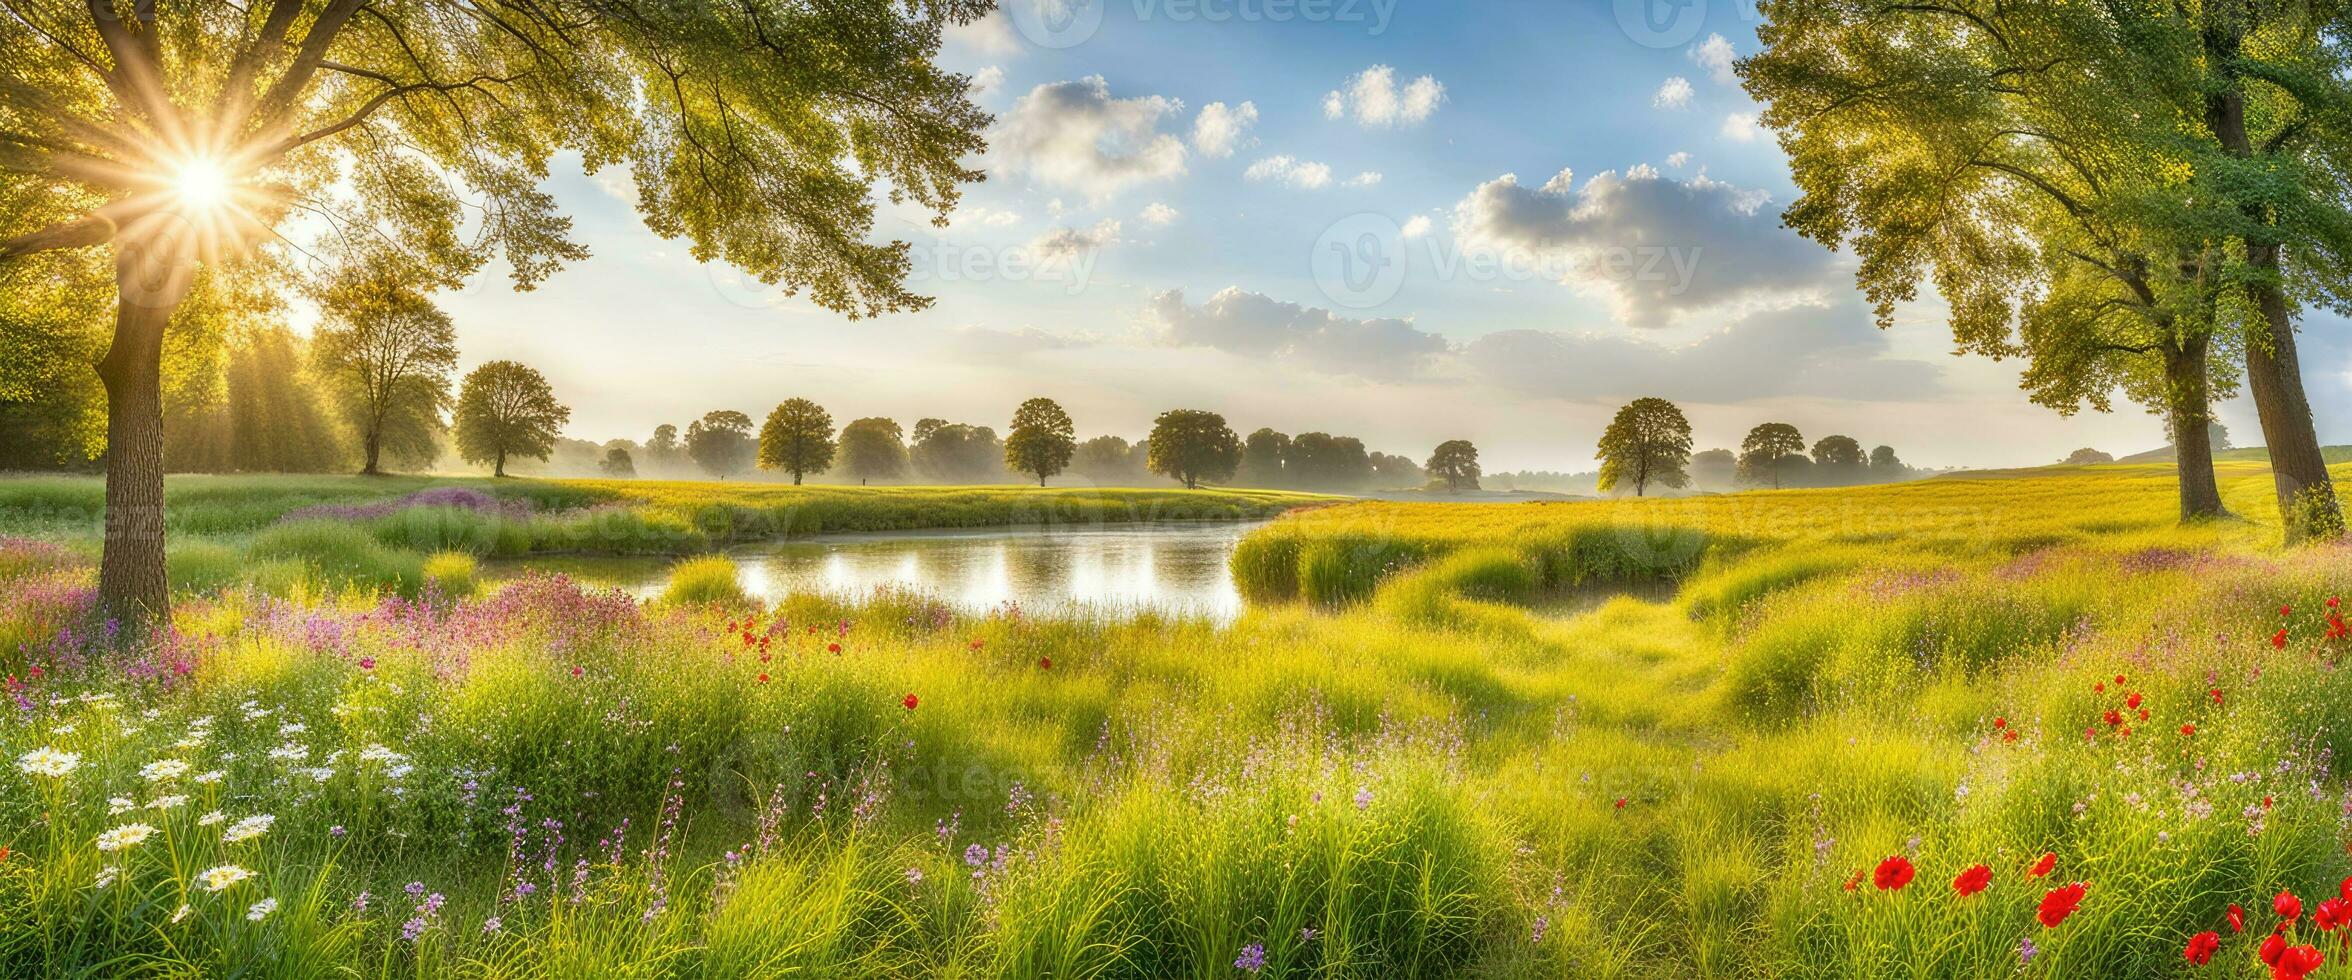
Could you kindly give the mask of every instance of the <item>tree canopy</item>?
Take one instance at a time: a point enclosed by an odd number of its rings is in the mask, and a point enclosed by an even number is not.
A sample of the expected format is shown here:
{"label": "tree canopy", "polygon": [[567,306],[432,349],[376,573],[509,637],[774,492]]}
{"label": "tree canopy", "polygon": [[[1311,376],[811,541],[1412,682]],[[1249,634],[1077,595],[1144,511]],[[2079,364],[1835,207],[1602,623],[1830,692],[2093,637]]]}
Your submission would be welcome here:
{"label": "tree canopy", "polygon": [[569,418],[569,409],[556,400],[546,379],[537,370],[511,360],[488,361],[468,374],[462,383],[455,412],[456,443],[462,457],[470,462],[493,464],[494,476],[505,477],[507,460],[515,456],[545,460],[553,450],[562,426]]}
{"label": "tree canopy", "polygon": [[689,424],[684,439],[685,453],[705,472],[721,480],[741,472],[751,464],[758,448],[752,436],[753,421],[741,411],[716,410]]}
{"label": "tree canopy", "polygon": [[1035,475],[1040,486],[1068,467],[1076,449],[1073,421],[1053,399],[1033,398],[1023,402],[1016,410],[1004,446],[1006,466],[1014,471]]}
{"label": "tree canopy", "polygon": [[1147,466],[1150,471],[1180,481],[1188,488],[1197,488],[1200,482],[1228,479],[1237,471],[1241,454],[1241,442],[1220,414],[1202,410],[1171,410],[1158,415],[1148,440]]}
{"label": "tree canopy", "polygon": [[1776,489],[1781,487],[1792,457],[1800,458],[1806,444],[1799,430],[1787,423],[1764,423],[1753,428],[1743,441],[1738,463],[1741,477],[1751,483],[1761,484],[1768,481]]}
{"label": "tree canopy", "polygon": [[1640,497],[1652,483],[1677,489],[1690,484],[1689,470],[1693,444],[1690,424],[1678,406],[1663,398],[1643,397],[1619,409],[1601,437],[1596,458],[1602,461],[1596,488],[1605,494],[1629,482]]}
{"label": "tree canopy", "polygon": [[891,481],[905,478],[909,462],[902,427],[890,418],[870,417],[855,420],[843,427],[838,438],[841,468],[846,476],[861,483],[871,480]]}
{"label": "tree canopy", "polygon": [[1457,439],[1440,442],[1423,468],[1429,478],[1445,480],[1450,491],[1458,491],[1464,488],[1477,489],[1481,475],[1477,449],[1470,441]]}
{"label": "tree canopy", "polygon": [[836,451],[832,416],[813,401],[795,397],[782,402],[769,414],[760,432],[757,461],[762,469],[781,470],[790,474],[795,485],[802,484],[805,475],[824,472],[832,463]]}
{"label": "tree canopy", "polygon": [[384,455],[401,465],[424,465],[433,461],[444,426],[442,413],[451,407],[450,378],[458,359],[454,325],[421,288],[399,276],[395,269],[378,266],[348,269],[317,292],[324,319],[314,339],[314,355],[343,413],[359,438],[363,473],[379,474]]}

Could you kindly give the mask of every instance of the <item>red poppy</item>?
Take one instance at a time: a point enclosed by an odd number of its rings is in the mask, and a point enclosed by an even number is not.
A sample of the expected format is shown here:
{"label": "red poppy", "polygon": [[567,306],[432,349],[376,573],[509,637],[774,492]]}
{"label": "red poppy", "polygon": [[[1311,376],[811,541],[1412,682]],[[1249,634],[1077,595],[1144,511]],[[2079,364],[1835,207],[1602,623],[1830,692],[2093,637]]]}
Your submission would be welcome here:
{"label": "red poppy", "polygon": [[2339,928],[2352,923],[2352,902],[2339,897],[2327,899],[2319,902],[2314,911],[2314,925],[2324,932],[2332,932]]}
{"label": "red poppy", "polygon": [[2279,649],[2284,649],[2287,643],[2288,635],[2288,631],[2283,628],[2275,633],[2271,638],[2271,642],[2274,648]]}
{"label": "red poppy", "polygon": [[2057,858],[2053,851],[2045,854],[2027,870],[2028,877],[2043,877],[2050,873],[2054,868]]}
{"label": "red poppy", "polygon": [[2243,908],[2233,902],[2227,909],[2226,919],[2234,933],[2243,932],[2244,928],[2245,913]]}
{"label": "red poppy", "polygon": [[2103,681],[2096,683],[2094,688],[2096,692],[2103,693],[2106,689],[2106,683]]}
{"label": "red poppy", "polygon": [[2119,686],[2126,684],[2126,676],[2122,674],[2115,675],[2114,682]]}
{"label": "red poppy", "polygon": [[1915,868],[1908,859],[1900,855],[1891,855],[1878,864],[1873,874],[1873,884],[1882,891],[1899,890],[1909,884],[1915,876]]}
{"label": "red poppy", "polygon": [[570,670],[571,676],[576,678],[581,677],[584,673],[584,668],[579,665],[573,665]]}
{"label": "red poppy", "polygon": [[2292,609],[2291,605],[2286,605],[2282,604],[2279,608],[2279,614],[2283,617],[2291,615]]}
{"label": "red poppy", "polygon": [[2126,707],[2132,709],[2139,709],[2143,701],[2143,697],[2141,693],[2136,691],[2128,694],[2126,698]]}
{"label": "red poppy", "polygon": [[1618,810],[1622,810],[1626,807],[1628,802],[1626,798],[1621,797],[1615,800],[1614,808]]}
{"label": "red poppy", "polygon": [[2114,709],[2109,709],[2104,712],[2103,719],[2108,726],[2115,727],[2122,725],[2123,719],[2120,712]]}
{"label": "red poppy", "polygon": [[2266,810],[2271,809],[2274,805],[2275,797],[2266,795],[2262,801],[2262,807]]}
{"label": "red poppy", "polygon": [[2011,730],[2004,733],[2004,742],[2015,742],[2018,738],[2017,731]]}
{"label": "red poppy", "polygon": [[2224,697],[2220,688],[2216,687],[2209,690],[2208,694],[2211,701],[2217,706],[2222,705]]}
{"label": "red poppy", "polygon": [[2348,626],[2340,614],[2331,614],[2328,621],[2329,627],[2326,634],[2328,639],[2339,640],[2352,636],[2352,626]]}
{"label": "red poppy", "polygon": [[2180,733],[2185,737],[2194,736],[2197,727],[2192,723],[2184,723],[2180,728]]}
{"label": "red poppy", "polygon": [[2087,891],[2086,883],[2077,882],[2052,889],[2045,894],[2038,907],[2037,918],[2045,928],[2055,928],[2077,910]]}
{"label": "red poppy", "polygon": [[907,710],[911,711],[916,709],[919,703],[917,695],[913,693],[907,693],[901,700],[902,706]]}
{"label": "red poppy", "polygon": [[0,846],[0,863],[5,863],[11,856],[13,852],[11,848],[6,846]]}
{"label": "red poppy", "polygon": [[2274,912],[2282,919],[2292,923],[2301,916],[2303,909],[2302,903],[2298,897],[2287,891],[2282,891],[2274,899],[2273,906]]}
{"label": "red poppy", "polygon": [[2190,939],[2183,953],[2184,958],[2190,963],[2200,966],[2208,964],[2220,945],[2220,938],[2215,931],[2206,931],[2197,934]]}
{"label": "red poppy", "polygon": [[976,651],[983,649],[985,641],[982,639],[976,638],[971,640],[969,645],[971,650]]}
{"label": "red poppy", "polygon": [[1043,670],[1051,670],[1053,663],[1050,656],[1041,656],[1038,662],[1038,666]]}
{"label": "red poppy", "polygon": [[2275,967],[2287,948],[2287,943],[2282,934],[2274,933],[2265,938],[2258,949],[2258,956],[2263,964]]}
{"label": "red poppy", "polygon": [[2324,955],[2315,946],[2309,945],[2286,947],[2282,938],[2280,954],[2271,962],[2273,980],[2301,980],[2324,964]]}
{"label": "red poppy", "polygon": [[2339,891],[2339,895],[2348,902],[2352,902],[2352,876],[2349,876],[2340,882]]}
{"label": "red poppy", "polygon": [[1997,730],[2005,729],[2007,725],[2006,717],[1996,717],[1993,722],[1993,728]]}
{"label": "red poppy", "polygon": [[2340,598],[2332,596],[2325,601],[2326,607],[2332,609],[2338,608],[2340,604]]}
{"label": "red poppy", "polygon": [[1858,868],[1854,872],[1845,882],[1843,886],[1844,890],[1850,892],[1855,891],[1865,873],[1865,869]]}
{"label": "red poppy", "polygon": [[770,678],[768,674],[764,673],[759,673],[756,678],[758,683],[765,684],[769,682]]}
{"label": "red poppy", "polygon": [[2139,712],[2139,719],[2142,721],[2147,721],[2150,717],[2150,713],[2148,709],[2141,709]]}
{"label": "red poppy", "polygon": [[1963,871],[1954,879],[1953,890],[1962,897],[1970,896],[1982,891],[1989,885],[1991,874],[1989,867],[1983,864],[1977,864]]}
{"label": "red poppy", "polygon": [[841,644],[837,643],[828,643],[827,648],[827,653],[838,654],[841,652]]}

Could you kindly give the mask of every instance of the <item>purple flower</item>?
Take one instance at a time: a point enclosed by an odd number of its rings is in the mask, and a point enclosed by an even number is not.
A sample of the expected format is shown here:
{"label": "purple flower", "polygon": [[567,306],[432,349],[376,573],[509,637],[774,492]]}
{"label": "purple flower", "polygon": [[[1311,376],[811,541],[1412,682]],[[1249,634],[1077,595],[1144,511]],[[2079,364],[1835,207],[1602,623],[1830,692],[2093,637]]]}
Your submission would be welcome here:
{"label": "purple flower", "polygon": [[1266,962],[1265,950],[1262,943],[1253,942],[1243,947],[1234,962],[1235,967],[1246,972],[1254,974],[1262,970]]}
{"label": "purple flower", "polygon": [[2029,964],[2037,954],[2038,950],[2029,935],[2021,939],[2019,950],[2019,956],[2021,965]]}
{"label": "purple flower", "polygon": [[965,863],[969,866],[978,867],[989,860],[989,852],[985,846],[976,843],[968,846],[963,855]]}
{"label": "purple flower", "polygon": [[1548,930],[1548,915],[1538,915],[1533,923],[1531,933],[1531,944],[1541,944]]}
{"label": "purple flower", "polygon": [[1355,806],[1360,810],[1367,810],[1373,799],[1373,795],[1368,787],[1360,787],[1354,797]]}

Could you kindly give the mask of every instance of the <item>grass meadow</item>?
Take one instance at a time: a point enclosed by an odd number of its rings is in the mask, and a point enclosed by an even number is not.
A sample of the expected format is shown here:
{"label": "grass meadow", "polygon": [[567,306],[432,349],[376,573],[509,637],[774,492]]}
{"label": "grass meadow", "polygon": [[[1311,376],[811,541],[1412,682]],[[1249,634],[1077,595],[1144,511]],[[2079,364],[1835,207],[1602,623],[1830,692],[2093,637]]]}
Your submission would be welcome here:
{"label": "grass meadow", "polygon": [[[662,550],[688,556],[762,528],[902,527],[1096,507],[1198,516],[1254,514],[1316,501],[1283,495],[499,483],[458,485],[490,502],[386,498],[447,487],[226,479],[174,483],[176,629],[155,646],[119,651],[91,626],[90,483],[0,482],[10,513],[0,554],[0,646],[11,700],[0,738],[0,974],[15,976],[1060,976],[1929,977],[2352,976],[2352,682],[2338,669],[2352,633],[2336,612],[2352,549],[2278,549],[2264,469],[2221,464],[2233,520],[2180,528],[2164,467],[2053,468],[1851,489],[1556,504],[1349,504],[1300,509],[1245,538],[1232,563],[1251,608],[1231,624],[1163,617],[968,615],[913,592],[748,603],[721,558],[684,562],[669,594],[644,603],[547,575],[483,587],[471,557],[577,549],[553,531],[601,510],[676,531]],[[470,512],[496,533],[422,533],[435,508]]]}

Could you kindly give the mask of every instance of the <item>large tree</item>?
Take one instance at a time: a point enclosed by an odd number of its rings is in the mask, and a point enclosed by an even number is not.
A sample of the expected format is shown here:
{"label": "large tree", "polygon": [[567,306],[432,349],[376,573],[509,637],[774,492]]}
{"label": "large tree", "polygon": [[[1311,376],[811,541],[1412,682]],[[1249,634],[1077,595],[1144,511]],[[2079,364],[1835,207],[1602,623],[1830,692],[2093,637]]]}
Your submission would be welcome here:
{"label": "large tree", "polygon": [[1596,486],[1599,491],[1607,493],[1630,481],[1638,497],[1645,495],[1647,487],[1653,483],[1674,488],[1688,487],[1693,442],[1690,424],[1678,406],[1663,398],[1641,397],[1618,410],[1600,440],[1596,456],[1602,463]]}
{"label": "large tree", "polygon": [[935,418],[919,419],[911,434],[910,458],[916,469],[932,480],[948,484],[999,482],[1002,474],[1002,444],[991,427],[948,422]]}
{"label": "large tree", "polygon": [[1241,443],[1220,414],[1202,410],[1171,410],[1158,415],[1147,443],[1147,468],[1152,472],[1180,481],[1188,488],[1197,488],[1201,481],[1228,479],[1235,473],[1240,461]]}
{"label": "large tree", "polygon": [[1803,196],[1784,214],[1792,227],[1831,246],[1853,245],[1861,257],[1856,276],[1883,318],[1928,276],[1949,304],[1962,349],[2030,357],[2025,384],[2036,400],[2064,411],[2105,404],[2118,388],[2167,419],[2179,448],[2183,518],[2221,513],[2204,432],[2212,402],[2237,381],[2213,355],[2244,350],[2245,378],[2261,412],[2289,538],[2335,532],[2341,525],[2295,365],[2290,287],[2309,300],[2345,306],[2352,203],[2342,192],[2352,158],[2343,7],[2252,2],[2076,4],[2058,0],[1916,4],[1873,0],[1774,0],[1763,5],[1762,52],[1740,67],[1751,93],[1768,104],[1763,121],[1779,131]]}
{"label": "large tree", "polygon": [[1103,435],[1090,438],[1079,444],[1073,460],[1072,471],[1099,485],[1120,485],[1134,483],[1144,472],[1140,464],[1141,454],[1124,438],[1113,435]]}
{"label": "large tree", "polygon": [[871,480],[893,481],[904,478],[909,462],[903,431],[898,423],[888,418],[870,417],[855,420],[842,427],[839,437],[839,453],[843,474],[863,484]]}
{"label": "large tree", "polygon": [[1812,448],[1812,457],[1817,466],[1816,475],[1823,485],[1847,485],[1862,482],[1866,476],[1868,457],[1859,442],[1851,437],[1842,435],[1830,435],[1816,441]]}
{"label": "large tree", "polygon": [[750,465],[757,450],[757,444],[752,437],[752,421],[745,413],[732,410],[715,410],[688,425],[684,439],[685,453],[705,472],[721,480],[741,472]]}
{"label": "large tree", "polygon": [[1333,435],[1321,432],[1304,432],[1292,438],[1283,468],[1288,485],[1335,491],[1359,490],[1371,480],[1373,469],[1369,453],[1362,441],[1355,437]]}
{"label": "large tree", "polygon": [[1793,457],[1800,458],[1807,444],[1798,429],[1786,423],[1764,423],[1753,428],[1743,441],[1738,461],[1740,476],[1751,483],[1758,484],[1769,481],[1775,489],[1782,487],[1784,469]]}
{"label": "large tree", "polygon": [[1067,468],[1075,452],[1074,424],[1068,414],[1053,399],[1033,398],[1023,402],[1016,410],[1004,445],[1005,463],[1010,470],[1035,475],[1041,488],[1047,479]]}
{"label": "large tree", "polygon": [[410,276],[400,274],[396,266],[378,265],[351,267],[323,286],[316,297],[325,316],[314,341],[313,356],[359,440],[363,474],[379,475],[384,455],[410,466],[429,463],[437,451],[443,412],[450,407],[450,377],[458,358],[454,325]]}
{"label": "large tree", "polygon": [[501,360],[485,363],[468,374],[462,382],[454,413],[456,443],[462,457],[469,462],[493,464],[493,476],[504,478],[509,458],[547,459],[554,449],[562,428],[571,412],[556,399],[543,374],[518,362]]}
{"label": "large tree", "polygon": [[795,397],[780,403],[766,419],[759,437],[758,464],[761,468],[782,470],[790,474],[794,485],[801,485],[806,474],[823,472],[830,467],[836,451],[833,420],[829,413],[811,400]]}
{"label": "large tree", "polygon": [[945,28],[986,14],[988,0],[808,4],[775,0],[712,4],[307,0],[161,4],[145,0],[22,0],[0,22],[0,292],[63,276],[113,295],[111,340],[96,370],[107,391],[107,537],[99,575],[100,606],[136,636],[168,615],[163,546],[161,366],[166,335],[185,299],[211,282],[269,277],[300,268],[283,236],[381,240],[448,280],[472,273],[497,254],[523,289],[585,254],[539,183],[557,152],[574,152],[588,170],[627,165],[647,224],[664,237],[685,237],[697,259],[727,261],[828,308],[860,316],[923,306],[905,287],[907,245],[871,240],[877,184],[945,220],[990,120],[968,101],[969,79],[932,65]]}
{"label": "large tree", "polygon": [[1440,442],[1423,468],[1430,478],[1445,480],[1450,491],[1457,492],[1463,488],[1478,489],[1481,475],[1477,449],[1470,441],[1457,439]]}
{"label": "large tree", "polygon": [[1286,485],[1285,465],[1292,452],[1291,436],[1268,427],[1263,427],[1245,436],[1241,462],[1238,469],[1238,480],[1245,485],[1264,487],[1278,487]]}

